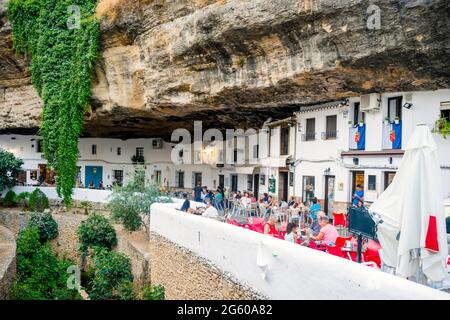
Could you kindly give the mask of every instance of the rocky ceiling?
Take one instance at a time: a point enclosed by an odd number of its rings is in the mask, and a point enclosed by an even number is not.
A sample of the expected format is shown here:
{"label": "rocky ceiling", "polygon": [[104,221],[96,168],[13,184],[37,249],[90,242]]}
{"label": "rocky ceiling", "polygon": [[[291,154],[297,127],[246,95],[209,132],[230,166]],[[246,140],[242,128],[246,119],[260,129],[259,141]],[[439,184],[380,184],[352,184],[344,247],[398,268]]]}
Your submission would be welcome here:
{"label": "rocky ceiling", "polygon": [[[173,1],[153,0],[100,0],[97,15],[102,18],[102,56],[97,65],[92,87],[93,95],[90,109],[86,116],[85,136],[125,138],[159,136],[168,137],[173,129],[183,127],[191,129],[195,120],[202,120],[204,128],[238,128],[258,127],[268,118],[285,118],[304,105],[335,100],[364,93],[423,90],[432,90],[450,87],[450,2],[446,0],[390,0],[380,1],[346,0],[181,0]],[[41,103],[32,86],[26,57],[16,55],[12,47],[10,29],[6,16],[6,0],[0,0],[0,132],[36,133],[41,113]]]}

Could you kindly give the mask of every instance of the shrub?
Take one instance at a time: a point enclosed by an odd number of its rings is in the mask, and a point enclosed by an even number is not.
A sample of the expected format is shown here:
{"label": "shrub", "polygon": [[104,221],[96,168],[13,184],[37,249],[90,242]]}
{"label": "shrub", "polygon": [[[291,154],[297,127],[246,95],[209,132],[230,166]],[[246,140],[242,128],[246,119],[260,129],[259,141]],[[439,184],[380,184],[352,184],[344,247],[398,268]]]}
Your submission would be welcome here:
{"label": "shrub", "polygon": [[77,233],[80,244],[80,251],[86,256],[88,248],[99,247],[106,248],[110,250],[117,244],[117,238],[116,233],[113,227],[109,221],[105,217],[95,214],[93,214],[84,221],[81,224],[78,228]]}
{"label": "shrub", "polygon": [[12,188],[16,184],[18,175],[21,171],[21,168],[23,164],[22,160],[15,157],[13,153],[0,149],[0,192],[7,188]]}
{"label": "shrub", "polygon": [[43,212],[44,210],[49,208],[49,202],[47,196],[39,189],[35,189],[31,194],[29,200],[29,209],[34,212]]}
{"label": "shrub", "polygon": [[8,207],[12,207],[12,206],[16,205],[16,197],[17,197],[15,192],[11,190],[9,190],[6,194],[2,202],[4,206]]}
{"label": "shrub", "polygon": [[88,201],[82,201],[80,202],[80,206],[83,210],[84,208],[84,214],[87,215],[89,214],[89,210],[92,208],[92,204]]}
{"label": "shrub", "polygon": [[131,281],[123,281],[118,285],[117,290],[117,295],[120,300],[135,300],[136,298],[133,288],[133,282]]}
{"label": "shrub", "polygon": [[17,203],[21,203],[26,210],[29,206],[29,199],[31,195],[29,192],[21,192],[18,196],[17,194],[16,201]]}
{"label": "shrub", "polygon": [[133,179],[124,186],[115,186],[108,206],[111,211],[113,219],[121,222],[127,230],[132,231],[138,230],[141,226],[145,227],[148,235],[148,229],[151,205],[156,202],[169,202],[171,199],[162,196],[158,186],[145,183],[145,171],[143,167],[140,166],[135,169]]}
{"label": "shrub", "polygon": [[58,226],[56,222],[50,213],[31,213],[29,222],[27,226],[37,228],[39,232],[40,240],[43,243],[49,240],[55,239],[58,235]]}
{"label": "shrub", "polygon": [[17,274],[11,290],[11,295],[13,299],[22,300],[73,299],[82,299],[76,289],[67,289],[67,280],[70,275],[66,272],[68,266],[73,265],[72,261],[66,260],[60,260],[52,253],[48,243],[42,244],[40,240],[39,230],[34,227],[29,227],[20,232],[17,242]]}
{"label": "shrub", "polygon": [[133,278],[131,271],[131,264],[129,258],[124,254],[97,247],[98,248],[94,248],[94,254],[93,258],[95,273],[92,283],[92,290],[89,294],[89,297],[93,300],[115,299],[126,298],[130,298],[130,282],[132,282]]}
{"label": "shrub", "polygon": [[143,288],[142,295],[142,299],[145,300],[165,300],[165,290],[164,286],[160,285],[152,286],[153,285],[148,285]]}

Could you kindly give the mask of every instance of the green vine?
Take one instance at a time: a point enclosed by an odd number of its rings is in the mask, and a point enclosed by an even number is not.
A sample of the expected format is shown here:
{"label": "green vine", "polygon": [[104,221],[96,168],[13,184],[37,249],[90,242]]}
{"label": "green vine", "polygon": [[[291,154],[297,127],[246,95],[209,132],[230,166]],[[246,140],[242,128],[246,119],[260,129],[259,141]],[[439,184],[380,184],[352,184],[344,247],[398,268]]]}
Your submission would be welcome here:
{"label": "green vine", "polygon": [[[26,53],[31,55],[31,72],[33,84],[43,101],[44,106],[43,119],[39,133],[43,138],[44,153],[49,165],[55,169],[57,174],[56,178],[58,194],[63,197],[66,204],[70,204],[77,171],[78,149],[78,140],[82,132],[85,110],[89,103],[91,95],[91,79],[94,67],[94,63],[100,52],[100,23],[94,16],[97,0],[11,0],[8,5],[8,17],[11,22],[14,46],[19,53]],[[79,26],[71,27],[70,22],[76,21],[77,17],[73,8],[79,11]]]}

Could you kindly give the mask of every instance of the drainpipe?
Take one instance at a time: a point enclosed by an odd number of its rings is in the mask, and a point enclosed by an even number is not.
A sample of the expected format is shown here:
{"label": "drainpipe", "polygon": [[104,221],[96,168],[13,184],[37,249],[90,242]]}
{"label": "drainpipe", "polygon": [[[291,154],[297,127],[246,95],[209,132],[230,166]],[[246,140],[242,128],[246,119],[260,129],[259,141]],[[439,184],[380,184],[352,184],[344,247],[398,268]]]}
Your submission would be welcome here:
{"label": "drainpipe", "polygon": [[[295,132],[294,133],[294,164],[297,158],[297,140],[298,128],[298,124],[297,120],[296,120],[294,128]],[[294,171],[293,174],[294,178],[293,187],[293,196],[296,197],[296,165],[294,165]]]}

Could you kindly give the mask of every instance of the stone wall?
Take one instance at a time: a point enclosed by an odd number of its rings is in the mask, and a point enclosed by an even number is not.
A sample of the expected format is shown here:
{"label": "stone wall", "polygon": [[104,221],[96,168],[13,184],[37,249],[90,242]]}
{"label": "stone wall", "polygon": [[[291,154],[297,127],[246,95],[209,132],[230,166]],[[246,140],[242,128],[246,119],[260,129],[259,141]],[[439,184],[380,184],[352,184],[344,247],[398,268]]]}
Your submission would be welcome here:
{"label": "stone wall", "polygon": [[224,273],[204,259],[166,239],[152,232],[150,237],[151,281],[154,284],[162,284],[166,289],[166,299],[186,299],[201,300],[205,299],[226,300],[231,300],[264,299],[264,297],[254,291],[250,288],[240,284],[229,275]]}
{"label": "stone wall", "polygon": [[6,228],[0,225],[0,300],[4,300],[9,299],[9,294],[10,290],[16,271],[16,245],[14,236],[12,232]]}

